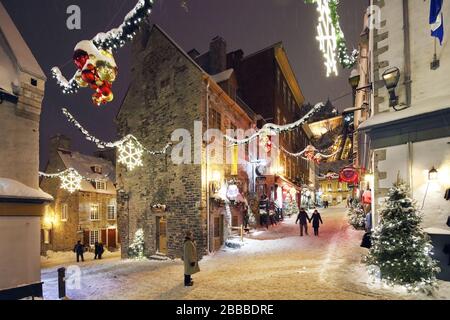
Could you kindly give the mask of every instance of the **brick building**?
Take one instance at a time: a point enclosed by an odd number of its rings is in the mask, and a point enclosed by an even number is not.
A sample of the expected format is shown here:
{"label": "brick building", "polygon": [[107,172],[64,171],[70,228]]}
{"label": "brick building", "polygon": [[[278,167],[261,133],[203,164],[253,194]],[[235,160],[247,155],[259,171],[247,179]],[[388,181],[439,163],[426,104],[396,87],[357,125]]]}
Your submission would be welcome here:
{"label": "brick building", "polygon": [[46,173],[54,173],[63,171],[69,168],[73,168],[84,177],[90,179],[82,181],[80,190],[72,193],[60,188],[60,179],[42,179],[41,188],[53,196],[55,200],[48,208],[44,216],[41,220],[41,250],[44,255],[47,250],[58,251],[65,251],[72,250],[75,243],[79,240],[87,246],[93,246],[95,242],[102,242],[107,249],[114,250],[118,245],[116,190],[114,183],[115,179],[114,154],[109,151],[98,152],[94,157],[70,150],[70,141],[66,136],[58,135],[51,139],[49,161],[46,168]]}

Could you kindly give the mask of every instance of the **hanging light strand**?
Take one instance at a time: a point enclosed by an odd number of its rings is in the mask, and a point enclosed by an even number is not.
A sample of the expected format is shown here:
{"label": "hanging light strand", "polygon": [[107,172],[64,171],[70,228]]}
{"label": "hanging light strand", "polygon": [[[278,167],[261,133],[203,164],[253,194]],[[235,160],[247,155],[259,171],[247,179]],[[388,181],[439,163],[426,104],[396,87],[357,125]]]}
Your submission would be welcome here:
{"label": "hanging light strand", "polygon": [[265,135],[272,135],[282,133],[280,132],[290,131],[299,127],[306,123],[310,117],[321,109],[325,105],[322,103],[318,103],[304,116],[299,120],[289,124],[283,125],[278,125],[271,123],[265,124],[259,131],[244,139],[238,139],[231,137],[227,135],[224,135],[224,138],[229,142],[234,145],[240,145],[249,143],[260,136]]}

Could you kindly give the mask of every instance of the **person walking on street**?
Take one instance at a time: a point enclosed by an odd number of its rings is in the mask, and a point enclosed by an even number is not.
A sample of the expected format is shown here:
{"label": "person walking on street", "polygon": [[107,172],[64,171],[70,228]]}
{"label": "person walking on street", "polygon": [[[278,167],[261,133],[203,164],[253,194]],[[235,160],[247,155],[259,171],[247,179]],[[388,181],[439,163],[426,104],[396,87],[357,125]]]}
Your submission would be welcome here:
{"label": "person walking on street", "polygon": [[196,246],[193,240],[193,235],[191,231],[187,231],[184,244],[184,249],[182,259],[184,262],[184,286],[191,286],[195,283],[192,280],[191,276],[196,273],[201,272],[198,263],[198,259]]}
{"label": "person walking on street", "polygon": [[267,230],[269,227],[269,203],[268,198],[266,194],[264,194],[261,196],[261,200],[259,201],[260,217],[260,222],[261,226],[265,226]]}
{"label": "person walking on street", "polygon": [[102,243],[100,243],[96,242],[95,244],[94,259],[102,259],[102,255],[104,252],[104,248]]}
{"label": "person walking on street", "polygon": [[310,220],[312,221],[312,225],[314,230],[314,234],[315,236],[319,236],[319,230],[320,224],[323,224],[320,213],[316,210],[315,210]]}
{"label": "person walking on street", "polygon": [[79,262],[80,256],[83,263],[84,261],[84,247],[81,243],[81,241],[78,241],[76,245],[74,247],[73,252],[77,254],[76,255],[77,262]]}
{"label": "person walking on street", "polygon": [[305,231],[305,234],[308,235],[307,225],[310,220],[310,219],[307,213],[302,207],[298,215],[295,223],[299,222],[300,230],[300,236],[303,237],[303,231]]}

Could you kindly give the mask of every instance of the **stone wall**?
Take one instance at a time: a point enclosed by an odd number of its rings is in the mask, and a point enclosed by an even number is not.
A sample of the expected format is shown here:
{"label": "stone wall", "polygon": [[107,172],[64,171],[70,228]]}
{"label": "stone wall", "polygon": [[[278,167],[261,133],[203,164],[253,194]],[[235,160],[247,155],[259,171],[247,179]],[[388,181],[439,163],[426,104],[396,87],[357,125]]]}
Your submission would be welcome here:
{"label": "stone wall", "polygon": [[[205,100],[205,85],[201,71],[177,48],[159,28],[154,27],[150,33],[145,27],[140,36],[136,38],[132,76],[132,83],[117,118],[120,137],[132,133],[149,149],[160,150],[169,142],[173,131],[182,128],[194,134],[194,121],[202,121],[201,110]],[[202,199],[202,169],[200,165],[188,164],[176,165],[172,163],[170,155],[160,155],[154,156],[147,154],[143,158],[144,166],[131,172],[121,165],[117,165],[117,181],[129,195],[129,201],[118,201],[118,222],[122,247],[122,257],[128,257],[128,247],[138,229],[143,228],[145,237],[145,253],[148,257],[157,251],[157,218],[163,215],[167,220],[167,228],[168,256],[174,258],[181,255],[185,232],[192,229],[196,239],[200,256],[206,254],[206,213]],[[163,204],[167,206],[167,212],[153,212],[151,208],[156,204]]]}

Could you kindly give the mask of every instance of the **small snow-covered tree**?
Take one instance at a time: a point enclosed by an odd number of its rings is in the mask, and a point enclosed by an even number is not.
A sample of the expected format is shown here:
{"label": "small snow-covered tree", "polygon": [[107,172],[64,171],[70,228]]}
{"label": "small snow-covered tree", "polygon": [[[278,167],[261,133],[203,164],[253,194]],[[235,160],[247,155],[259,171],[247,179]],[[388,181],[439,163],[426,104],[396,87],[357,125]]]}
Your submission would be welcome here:
{"label": "small snow-covered tree", "polygon": [[129,249],[129,256],[130,258],[139,259],[143,259],[144,257],[144,232],[142,228],[137,230],[134,236],[133,242],[130,244]]}
{"label": "small snow-covered tree", "polygon": [[430,294],[436,286],[436,274],[440,271],[436,261],[430,256],[432,248],[431,242],[420,227],[422,217],[416,208],[414,202],[407,195],[407,187],[403,184],[398,184],[390,188],[387,199],[384,206],[381,211],[381,220],[379,225],[375,230],[372,237],[372,246],[368,254],[365,258],[366,264],[370,266],[376,266],[379,270],[382,281],[390,285],[400,285],[405,287],[410,291],[422,291]]}
{"label": "small snow-covered tree", "polygon": [[349,224],[355,228],[357,230],[364,230],[365,228],[365,221],[366,215],[365,213],[362,205],[358,199],[354,199],[351,206],[348,211],[348,218]]}
{"label": "small snow-covered tree", "polygon": [[287,193],[286,197],[283,203],[283,207],[284,215],[292,216],[293,215],[298,215],[299,211],[298,205],[295,199],[293,199],[290,193]]}

